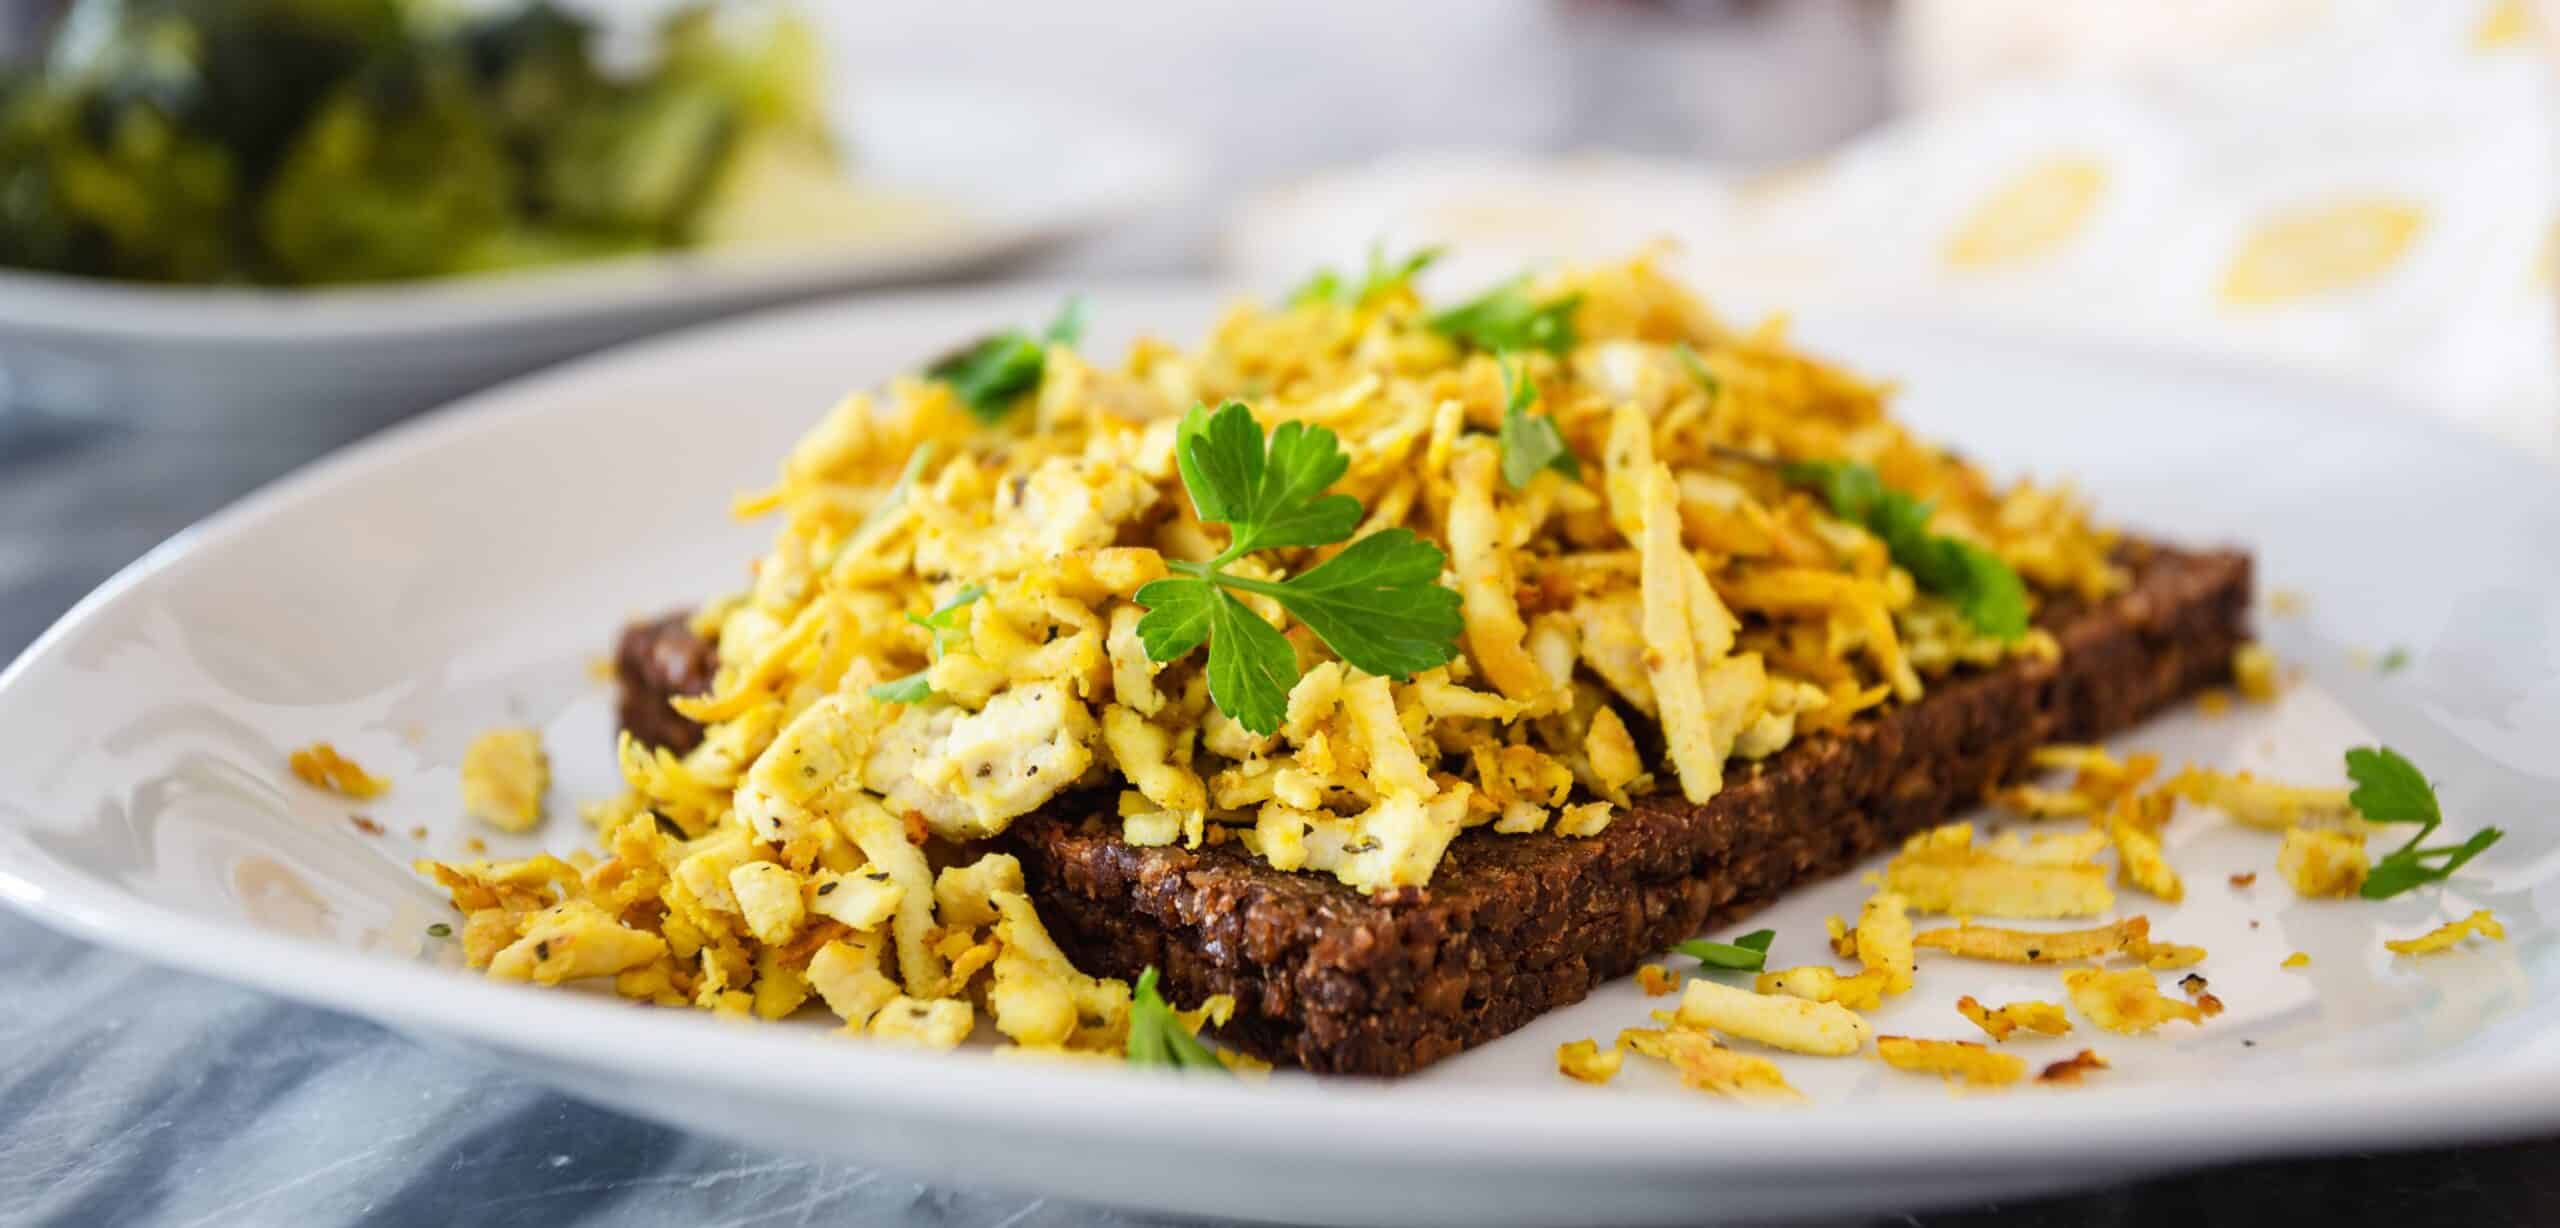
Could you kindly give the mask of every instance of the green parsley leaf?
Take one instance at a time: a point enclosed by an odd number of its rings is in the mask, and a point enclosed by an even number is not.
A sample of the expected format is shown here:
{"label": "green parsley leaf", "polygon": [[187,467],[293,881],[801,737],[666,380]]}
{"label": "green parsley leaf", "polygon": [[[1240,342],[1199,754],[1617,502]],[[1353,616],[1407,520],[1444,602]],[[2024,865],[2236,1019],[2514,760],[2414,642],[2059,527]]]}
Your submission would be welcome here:
{"label": "green parsley leaf", "polygon": [[909,704],[919,703],[933,694],[928,677],[929,669],[917,671],[904,677],[868,687],[866,693],[874,701]]}
{"label": "green parsley leaf", "polygon": [[1932,533],[1929,529],[1930,504],[1886,487],[1871,467],[1852,461],[1789,462],[1779,468],[1786,481],[1814,489],[1838,517],[1862,525],[1884,542],[1893,560],[1911,574],[1920,588],[1951,601],[1977,631],[2009,643],[2022,638],[2029,626],[2027,594],[2019,575],[1993,552],[1972,542]]}
{"label": "green parsley leaf", "polygon": [[1385,260],[1382,245],[1373,242],[1368,249],[1365,269],[1358,282],[1348,282],[1341,273],[1330,267],[1320,268],[1288,296],[1288,305],[1297,306],[1321,302],[1353,307],[1364,306],[1405,285],[1444,254],[1445,248],[1437,246],[1424,247],[1393,263]]}
{"label": "green parsley leaf", "polygon": [[1702,356],[1686,342],[1678,342],[1673,347],[1674,354],[1685,370],[1705,391],[1711,402],[1721,394],[1721,382],[1705,364]]}
{"label": "green parsley leaf", "polygon": [[1158,970],[1153,965],[1144,969],[1133,988],[1125,1056],[1132,1065],[1165,1067],[1184,1072],[1199,1071],[1229,1074],[1225,1066],[1205,1044],[1181,1025],[1180,1019],[1157,991]]}
{"label": "green parsley leaf", "polygon": [[[983,586],[972,584],[964,587],[927,615],[906,614],[909,623],[929,629],[932,633],[929,655],[937,661],[944,649],[947,637],[963,629],[967,608],[986,594]],[[877,701],[916,704],[933,694],[928,678],[929,668],[866,689],[866,694]]]}
{"label": "green parsley leaf", "polygon": [[[2405,849],[2387,857],[2369,872],[2359,893],[2365,899],[2386,899],[2421,885],[2447,880],[2467,862],[2499,841],[2504,836],[2500,828],[2483,828],[2459,846]],[[2440,864],[2428,865],[2429,859],[2441,859]]]}
{"label": "green parsley leaf", "polygon": [[1356,499],[1322,493],[1346,471],[1348,462],[1331,430],[1292,421],[1264,434],[1246,406],[1231,401],[1214,412],[1195,406],[1176,431],[1176,455],[1188,492],[1202,521],[1227,524],[1232,544],[1208,563],[1175,562],[1178,575],[1151,582],[1134,595],[1146,611],[1135,629],[1151,661],[1172,662],[1207,644],[1210,696],[1220,711],[1259,734],[1277,731],[1298,673],[1295,650],[1285,637],[1233,594],[1243,592],[1271,597],[1351,666],[1379,676],[1402,678],[1453,659],[1461,626],[1458,594],[1437,582],[1447,558],[1439,548],[1400,528],[1373,533],[1303,574],[1277,581],[1230,574],[1224,566],[1247,553],[1273,548],[1327,545],[1347,540],[1362,515]]}
{"label": "green parsley leaf", "polygon": [[1008,415],[1023,395],[1037,388],[1044,374],[1047,344],[1071,346],[1081,339],[1085,324],[1085,300],[1076,296],[1068,300],[1042,334],[1035,336],[1019,329],[1006,330],[969,344],[926,367],[926,375],[949,384],[955,396],[982,422],[993,423]]}
{"label": "green parsley leaf", "polygon": [[907,618],[913,624],[936,632],[936,644],[938,649],[943,634],[960,630],[965,621],[964,615],[967,608],[985,595],[984,586],[970,584],[957,591],[952,597],[926,615],[907,614]]}
{"label": "green parsley leaf", "polygon": [[2348,800],[2366,820],[2378,823],[2419,823],[2431,828],[2442,821],[2441,809],[2431,785],[2408,759],[2388,747],[2357,747],[2344,752],[2347,775],[2356,784]]}
{"label": "green parsley leaf", "polygon": [[1447,560],[1441,549],[1401,527],[1382,530],[1359,539],[1327,561],[1272,588],[1248,587],[1248,591],[1267,592],[1349,664],[1369,674],[1399,679],[1448,663],[1455,655],[1454,639],[1462,628],[1460,593],[1437,582]]}
{"label": "green parsley leaf", "polygon": [[1346,539],[1361,518],[1359,503],[1347,495],[1320,495],[1347,471],[1348,461],[1332,431],[1295,421],[1283,422],[1266,437],[1248,409],[1240,403],[1231,401],[1214,413],[1195,406],[1177,430],[1176,459],[1200,520],[1229,525],[1232,544],[1211,565],[1218,566],[1259,549],[1330,544]]}
{"label": "green parsley leaf", "polygon": [[2432,786],[2411,762],[2389,747],[2358,747],[2344,752],[2347,771],[2355,786],[2348,801],[2368,822],[2417,824],[2420,830],[2404,845],[2374,864],[2358,893],[2366,899],[2387,899],[2427,883],[2442,882],[2504,836],[2496,827],[2485,828],[2458,845],[2423,847],[2423,841],[2442,824],[2441,808]]}
{"label": "green parsley leaf", "polygon": [[437,938],[445,938],[450,937],[453,931],[450,924],[440,922],[429,925],[426,931],[429,936]]}
{"label": "green parsley leaf", "polygon": [[1698,959],[1705,966],[1729,970],[1758,971],[1765,967],[1766,953],[1774,938],[1774,930],[1762,929],[1740,937],[1732,943],[1695,939],[1676,944],[1672,950]]}
{"label": "green parsley leaf", "polygon": [[1506,390],[1506,408],[1498,434],[1503,478],[1512,489],[1524,488],[1540,471],[1551,468],[1573,479],[1580,476],[1579,464],[1552,417],[1544,415],[1531,416],[1527,410],[1540,396],[1535,386],[1505,355],[1500,367]]}
{"label": "green parsley leaf", "polygon": [[1576,341],[1571,318],[1581,299],[1578,293],[1539,304],[1528,295],[1529,276],[1524,275],[1492,288],[1477,298],[1429,317],[1429,327],[1461,343],[1496,352],[1542,349],[1559,355],[1569,352]]}

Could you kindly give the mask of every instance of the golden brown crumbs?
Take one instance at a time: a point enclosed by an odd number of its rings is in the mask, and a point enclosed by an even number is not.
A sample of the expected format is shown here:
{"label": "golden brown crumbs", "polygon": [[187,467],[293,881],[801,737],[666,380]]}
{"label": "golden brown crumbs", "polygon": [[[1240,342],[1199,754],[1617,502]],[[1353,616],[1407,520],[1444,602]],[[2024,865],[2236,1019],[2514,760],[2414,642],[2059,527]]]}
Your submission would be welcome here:
{"label": "golden brown crumbs", "polygon": [[388,790],[389,782],[373,775],[340,753],[329,742],[317,742],[290,753],[287,764],[295,776],[310,786],[358,800],[369,800],[380,796]]}
{"label": "golden brown crumbs", "polygon": [[2109,1069],[2109,1064],[2092,1050],[2084,1049],[2071,1057],[2048,1065],[2037,1077],[2037,1082],[2043,1084],[2078,1085],[2088,1073]]}

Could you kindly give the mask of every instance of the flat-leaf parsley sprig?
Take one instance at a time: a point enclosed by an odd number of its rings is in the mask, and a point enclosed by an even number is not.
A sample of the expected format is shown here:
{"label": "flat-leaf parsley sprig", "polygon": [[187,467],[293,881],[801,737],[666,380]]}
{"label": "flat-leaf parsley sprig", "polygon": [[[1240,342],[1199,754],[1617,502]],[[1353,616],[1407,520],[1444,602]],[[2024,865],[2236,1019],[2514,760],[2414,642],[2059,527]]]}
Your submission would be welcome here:
{"label": "flat-leaf parsley sprig", "polygon": [[1368,534],[1316,567],[1279,581],[1231,574],[1228,565],[1257,550],[1331,545],[1349,539],[1363,512],[1356,499],[1324,492],[1347,471],[1348,461],[1330,429],[1283,421],[1268,437],[1245,405],[1230,401],[1214,412],[1195,406],[1177,431],[1175,457],[1200,520],[1229,526],[1231,545],[1207,562],[1175,561],[1167,565],[1180,574],[1148,583],[1134,595],[1146,612],[1136,629],[1149,658],[1161,664],[1182,659],[1206,642],[1209,691],[1216,708],[1258,734],[1277,732],[1299,674],[1295,652],[1285,636],[1237,598],[1238,592],[1270,597],[1349,665],[1373,675],[1400,679],[1453,660],[1462,625],[1459,594],[1438,582],[1447,558],[1439,547],[1400,527]]}
{"label": "flat-leaf parsley sprig", "polygon": [[2371,867],[2359,892],[2366,899],[2387,899],[2427,883],[2442,882],[2504,835],[2495,827],[2485,828],[2459,844],[2423,847],[2421,843],[2443,823],[2441,810],[2432,786],[2408,759],[2388,747],[2358,747],[2345,752],[2346,770],[2355,785],[2348,801],[2366,821],[2379,824],[2417,824],[2419,829],[2405,844]]}
{"label": "flat-leaf parsley sprig", "polygon": [[[908,621],[931,632],[929,656],[938,660],[944,648],[947,637],[962,630],[966,623],[968,607],[985,595],[983,586],[973,584],[964,587],[951,598],[926,615],[906,614]],[[877,701],[913,704],[921,702],[932,694],[928,668],[903,677],[869,687],[866,694]]]}
{"label": "flat-leaf parsley sprig", "polygon": [[1183,1026],[1173,1009],[1157,991],[1158,971],[1152,964],[1144,969],[1133,988],[1125,1052],[1126,1060],[1135,1065],[1167,1067],[1181,1072],[1198,1071],[1232,1075],[1214,1052]]}
{"label": "flat-leaf parsley sprig", "polygon": [[948,384],[957,398],[982,422],[993,423],[1008,415],[1024,394],[1038,387],[1044,375],[1047,347],[1052,344],[1073,346],[1081,339],[1085,325],[1085,304],[1080,296],[1065,302],[1054,320],[1038,336],[1014,328],[979,339],[931,364],[925,374]]}
{"label": "flat-leaf parsley sprig", "polygon": [[1479,297],[1431,316],[1427,323],[1434,330],[1460,343],[1495,352],[1541,349],[1560,356],[1571,352],[1576,339],[1572,318],[1582,299],[1577,293],[1539,303],[1528,292],[1530,277],[1525,274],[1490,289]]}
{"label": "flat-leaf parsley sprig", "polygon": [[1693,939],[1674,945],[1673,951],[1698,959],[1706,967],[1726,970],[1759,971],[1765,967],[1767,951],[1774,939],[1774,930],[1763,929],[1738,937],[1732,944],[1702,939]]}
{"label": "flat-leaf parsley sprig", "polygon": [[1446,252],[1444,246],[1426,246],[1392,263],[1385,259],[1382,245],[1373,242],[1368,250],[1365,270],[1357,281],[1351,281],[1333,267],[1320,268],[1290,294],[1288,301],[1292,306],[1321,302],[1359,308],[1407,285]]}
{"label": "flat-leaf parsley sprig", "polygon": [[1931,504],[1886,486],[1872,467],[1850,460],[1788,462],[1779,467],[1785,481],[1814,489],[1838,517],[1863,526],[1884,542],[1893,561],[1905,569],[1923,590],[1949,600],[1978,632],[2006,642],[2017,642],[2030,627],[2026,589],[2018,574],[1992,551],[1963,539],[1931,533],[1928,527]]}
{"label": "flat-leaf parsley sprig", "polygon": [[1580,466],[1552,415],[1532,415],[1527,411],[1540,397],[1535,385],[1507,354],[1499,360],[1506,396],[1504,415],[1498,434],[1503,478],[1512,489],[1524,488],[1541,470],[1552,468],[1570,478],[1580,477]]}

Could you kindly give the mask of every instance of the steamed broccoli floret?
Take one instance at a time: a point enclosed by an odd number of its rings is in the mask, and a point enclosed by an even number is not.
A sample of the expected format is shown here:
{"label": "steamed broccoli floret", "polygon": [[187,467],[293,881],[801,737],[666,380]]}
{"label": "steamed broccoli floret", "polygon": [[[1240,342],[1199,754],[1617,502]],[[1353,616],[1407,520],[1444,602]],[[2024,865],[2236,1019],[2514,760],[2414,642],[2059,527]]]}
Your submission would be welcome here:
{"label": "steamed broccoli floret", "polygon": [[512,211],[513,177],[485,111],[476,105],[466,71],[457,57],[422,53],[370,67],[325,103],[284,159],[261,210],[259,231],[276,266],[291,280],[310,282],[358,281],[430,275],[448,270],[455,253],[482,243],[506,225]]}
{"label": "steamed broccoli floret", "polygon": [[822,121],[815,41],[801,23],[777,19],[746,31],[705,4],[682,11],[662,28],[658,61],[638,74],[608,74],[598,60],[594,27],[546,0],[494,17],[457,21],[442,0],[79,0],[56,30],[40,70],[0,81],[0,265],[159,280],[353,281],[516,267],[692,242],[723,229],[702,224],[707,207],[732,208],[742,194],[793,181],[751,168],[835,166]]}

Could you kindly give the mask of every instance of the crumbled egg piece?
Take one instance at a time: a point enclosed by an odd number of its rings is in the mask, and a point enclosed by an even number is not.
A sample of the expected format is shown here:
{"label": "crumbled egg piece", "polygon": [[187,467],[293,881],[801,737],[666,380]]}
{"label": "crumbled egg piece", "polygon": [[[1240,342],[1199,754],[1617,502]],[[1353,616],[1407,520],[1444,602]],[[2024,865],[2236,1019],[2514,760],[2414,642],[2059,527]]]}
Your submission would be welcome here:
{"label": "crumbled egg piece", "polygon": [[1877,1037],[1877,1057],[1895,1069],[1934,1074],[1974,1086],[2002,1086],[2020,1081],[2026,1074],[2026,1062],[2013,1054],[1994,1051],[1976,1042],[1921,1039],[1899,1036]]}
{"label": "crumbled egg piece", "polygon": [[2154,973],[2146,967],[2115,970],[2087,969],[2065,973],[2065,986],[2072,1004],[2100,1027],[2120,1033],[2147,1033],[2168,1022],[2180,1020],[2200,1026],[2207,1016],[2197,1005],[2161,994]]}
{"label": "crumbled egg piece", "polygon": [[387,792],[390,786],[388,781],[373,775],[354,761],[342,755],[329,742],[317,742],[291,752],[287,763],[295,776],[310,786],[357,800],[370,800]]}
{"label": "crumbled egg piece", "polygon": [[2063,1008],[2057,1004],[2039,1001],[2023,1001],[1989,1009],[1970,995],[1959,998],[1956,1004],[1957,1011],[1997,1041],[2005,1041],[2020,1028],[2048,1036],[2067,1035],[2072,1026]]}
{"label": "crumbled egg piece", "polygon": [[2357,895],[2371,866],[2363,832],[2296,826],[2286,830],[2278,858],[2278,869],[2298,894],[2308,897],[2342,898]]}
{"label": "crumbled egg piece", "polygon": [[1676,1015],[1681,1025],[1709,1029],[1787,1051],[1820,1056],[1841,1056],[1858,1052],[1873,1031],[1863,1018],[1841,1005],[1782,995],[1764,995],[1701,979],[1691,981],[1684,991]]}
{"label": "crumbled egg piece", "polygon": [[2449,922],[2422,935],[2407,940],[2386,940],[2385,947],[2396,954],[2413,955],[2432,953],[2451,949],[2468,937],[2476,935],[2488,939],[2502,941],[2506,938],[2506,931],[2490,910],[2476,910],[2463,918]]}
{"label": "crumbled egg piece", "polygon": [[465,749],[460,768],[461,794],[464,808],[473,818],[505,831],[522,833],[539,825],[543,817],[543,798],[549,786],[550,765],[538,732],[527,727],[492,729],[476,736]]}
{"label": "crumbled egg piece", "polygon": [[1614,1047],[1602,1051],[1591,1038],[1564,1043],[1557,1048],[1556,1058],[1559,1072],[1582,1082],[1594,1084],[1606,1084],[1617,1074],[1623,1064],[1624,1052]]}

